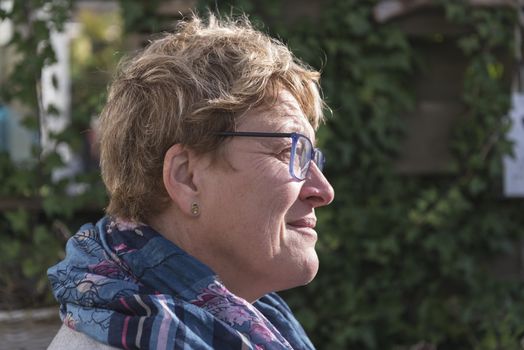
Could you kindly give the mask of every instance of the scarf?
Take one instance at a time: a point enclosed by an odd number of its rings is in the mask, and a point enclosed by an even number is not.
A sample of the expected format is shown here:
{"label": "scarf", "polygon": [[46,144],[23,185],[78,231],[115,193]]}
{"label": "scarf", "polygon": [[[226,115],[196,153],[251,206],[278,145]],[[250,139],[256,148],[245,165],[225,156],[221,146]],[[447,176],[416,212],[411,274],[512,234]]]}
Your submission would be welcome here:
{"label": "scarf", "polygon": [[60,304],[60,315],[63,323],[72,329],[81,332],[102,343],[125,349],[314,349],[311,342],[285,302],[275,293],[268,294],[252,304],[228,291],[211,269],[147,226],[134,224],[105,216],[96,225],[86,224],[67,242],[65,259],[49,269],[48,274],[54,296]]}

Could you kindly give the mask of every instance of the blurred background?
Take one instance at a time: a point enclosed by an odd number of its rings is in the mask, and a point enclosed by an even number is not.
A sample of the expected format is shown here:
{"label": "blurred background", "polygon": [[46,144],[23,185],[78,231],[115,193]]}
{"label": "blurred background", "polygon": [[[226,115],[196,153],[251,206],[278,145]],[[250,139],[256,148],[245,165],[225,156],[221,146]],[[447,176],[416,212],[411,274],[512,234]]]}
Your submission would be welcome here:
{"label": "blurred background", "polygon": [[195,11],[234,15],[246,12],[258,28],[287,43],[296,55],[321,71],[323,92],[332,111],[317,135],[320,145],[327,152],[327,176],[337,192],[332,206],[318,210],[320,271],[311,285],[282,293],[319,349],[524,349],[524,117],[523,4],[516,0],[239,0],[235,1],[189,0],[0,0],[0,340],[0,349],[39,349],[47,346],[60,325],[57,306],[50,292],[45,270],[63,257],[65,242],[83,223],[99,219],[108,200],[99,174],[96,135],[97,116],[104,103],[107,87],[119,59],[134,53],[163,31],[172,31],[177,20]]}

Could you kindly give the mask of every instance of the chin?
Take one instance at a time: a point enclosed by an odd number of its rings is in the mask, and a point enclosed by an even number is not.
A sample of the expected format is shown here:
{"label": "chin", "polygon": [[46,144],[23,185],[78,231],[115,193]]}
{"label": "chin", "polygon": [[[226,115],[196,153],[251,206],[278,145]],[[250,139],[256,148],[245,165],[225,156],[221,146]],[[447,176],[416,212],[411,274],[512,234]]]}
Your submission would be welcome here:
{"label": "chin", "polygon": [[[319,261],[315,252],[306,257],[304,261],[300,264],[295,266],[296,269],[295,269],[294,273],[289,275],[287,281],[289,285],[286,289],[290,289],[296,287],[303,286],[309,284],[315,277],[318,271],[319,265]],[[291,280],[290,276],[295,276]]]}
{"label": "chin", "polygon": [[319,261],[317,256],[315,253],[314,258],[310,259],[313,261],[308,261],[307,265],[305,266],[307,267],[304,272],[304,283],[301,285],[305,285],[308,284],[314,279],[317,274],[319,267]]}

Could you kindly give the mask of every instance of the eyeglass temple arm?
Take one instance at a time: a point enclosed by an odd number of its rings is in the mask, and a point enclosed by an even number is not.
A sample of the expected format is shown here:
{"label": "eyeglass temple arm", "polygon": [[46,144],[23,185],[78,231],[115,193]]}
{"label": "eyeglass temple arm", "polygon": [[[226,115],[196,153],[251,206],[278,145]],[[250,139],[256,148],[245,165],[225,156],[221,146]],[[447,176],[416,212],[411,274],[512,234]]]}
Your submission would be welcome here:
{"label": "eyeglass temple arm", "polygon": [[295,133],[275,133],[255,132],[219,132],[215,134],[218,136],[236,136],[255,137],[292,137],[297,134]]}

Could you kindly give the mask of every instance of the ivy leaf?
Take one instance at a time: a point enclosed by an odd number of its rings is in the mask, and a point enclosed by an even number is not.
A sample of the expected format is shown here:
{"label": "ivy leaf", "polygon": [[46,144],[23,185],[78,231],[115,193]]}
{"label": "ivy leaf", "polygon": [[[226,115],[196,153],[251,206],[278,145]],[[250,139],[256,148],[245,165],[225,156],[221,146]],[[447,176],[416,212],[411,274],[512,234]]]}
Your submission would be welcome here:
{"label": "ivy leaf", "polygon": [[44,246],[47,241],[49,241],[50,235],[50,233],[45,226],[41,225],[39,225],[34,229],[33,236],[33,241],[36,246]]}
{"label": "ivy leaf", "polygon": [[27,232],[28,230],[29,213],[24,210],[20,209],[16,211],[9,211],[4,213],[5,218],[6,218],[10,225],[12,230],[16,232]]}
{"label": "ivy leaf", "polygon": [[49,104],[48,105],[46,111],[46,115],[56,117],[60,115],[60,111],[56,106],[55,104],[51,103]]}
{"label": "ivy leaf", "polygon": [[51,76],[51,80],[53,88],[56,90],[60,89],[59,88],[59,82],[56,74],[53,73]]}
{"label": "ivy leaf", "polygon": [[473,195],[477,195],[484,191],[486,188],[487,187],[485,181],[483,180],[479,177],[474,177],[470,182],[469,187],[470,193]]}

